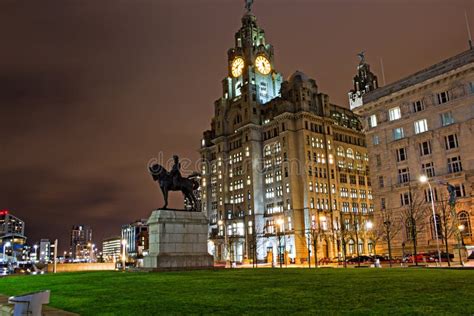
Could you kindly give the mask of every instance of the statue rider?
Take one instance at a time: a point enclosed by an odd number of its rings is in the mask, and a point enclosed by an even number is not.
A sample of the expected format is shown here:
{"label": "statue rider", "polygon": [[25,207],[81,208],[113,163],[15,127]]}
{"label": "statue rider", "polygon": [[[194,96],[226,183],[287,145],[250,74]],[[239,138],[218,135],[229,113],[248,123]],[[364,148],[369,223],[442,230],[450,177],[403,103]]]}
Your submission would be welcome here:
{"label": "statue rider", "polygon": [[172,176],[173,186],[177,189],[179,189],[179,184],[181,177],[180,168],[181,166],[179,162],[179,158],[177,155],[173,155],[173,159],[174,163],[172,168],[170,172],[171,178]]}

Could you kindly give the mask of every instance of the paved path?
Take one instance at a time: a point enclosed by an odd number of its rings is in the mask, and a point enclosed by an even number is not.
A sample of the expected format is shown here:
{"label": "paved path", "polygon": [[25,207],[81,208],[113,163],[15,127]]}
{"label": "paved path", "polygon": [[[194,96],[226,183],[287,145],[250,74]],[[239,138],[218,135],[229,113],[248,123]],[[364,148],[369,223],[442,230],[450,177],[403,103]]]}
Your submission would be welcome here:
{"label": "paved path", "polygon": [[[44,316],[77,316],[80,314],[77,314],[65,311],[48,306],[47,305],[43,305],[42,314]],[[13,315],[13,306],[12,304],[8,304],[8,299],[9,297],[4,295],[0,295],[0,316],[8,316]]]}

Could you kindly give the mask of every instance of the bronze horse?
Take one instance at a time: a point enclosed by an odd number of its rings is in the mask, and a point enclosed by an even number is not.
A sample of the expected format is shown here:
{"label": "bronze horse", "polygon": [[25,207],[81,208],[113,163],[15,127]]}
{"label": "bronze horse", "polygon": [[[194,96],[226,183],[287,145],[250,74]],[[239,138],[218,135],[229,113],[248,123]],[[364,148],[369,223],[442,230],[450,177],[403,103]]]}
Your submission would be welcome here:
{"label": "bronze horse", "polygon": [[154,181],[157,181],[160,187],[163,194],[165,204],[161,209],[167,209],[168,203],[168,191],[181,191],[188,202],[192,207],[192,211],[199,211],[199,204],[194,192],[196,190],[199,188],[199,183],[194,177],[197,175],[194,173],[187,177],[180,177],[180,178],[176,186],[174,185],[172,175],[162,166],[158,164],[155,164],[149,167],[150,172]]}

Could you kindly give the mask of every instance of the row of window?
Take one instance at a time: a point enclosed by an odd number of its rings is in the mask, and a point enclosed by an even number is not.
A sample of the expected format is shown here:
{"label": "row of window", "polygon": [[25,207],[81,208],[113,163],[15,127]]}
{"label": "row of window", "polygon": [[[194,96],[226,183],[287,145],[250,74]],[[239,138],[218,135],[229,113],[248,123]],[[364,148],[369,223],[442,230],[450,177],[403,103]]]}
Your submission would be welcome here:
{"label": "row of window", "polygon": [[[389,121],[394,121],[398,120],[402,118],[402,114],[400,106],[396,106],[388,109],[388,117]],[[442,104],[446,103],[450,101],[450,95],[448,91],[444,91],[436,94],[436,98],[437,104]],[[414,113],[423,111],[426,108],[423,100],[417,100],[412,103],[411,108],[411,112]],[[454,121],[451,112],[447,112],[442,114],[441,115],[443,126],[448,124],[452,124]],[[378,125],[377,115],[373,113],[368,119],[368,125],[371,129]],[[472,82],[470,86],[472,87]],[[445,116],[445,118],[442,117]]]}
{"label": "row of window", "polygon": [[281,144],[280,142],[276,142],[275,144],[270,145],[266,145],[264,148],[264,157],[268,157],[272,155],[273,154],[279,154],[281,151]]}
{"label": "row of window", "polygon": [[[420,134],[428,131],[428,124],[427,119],[422,119],[414,122],[414,134]],[[405,131],[403,127],[397,127],[392,130],[392,139],[397,140],[401,139],[405,137]],[[442,114],[441,113],[442,125],[446,126],[454,123],[454,119],[452,116],[451,112],[447,112]],[[378,135],[374,135],[372,139],[373,144],[377,146],[380,142],[380,139]]]}
{"label": "row of window", "polygon": [[[454,149],[459,147],[459,144],[457,134],[451,134],[444,137],[445,150],[449,150]],[[431,155],[432,153],[432,145],[431,140],[427,140],[419,143],[418,146],[418,152],[420,157]],[[408,147],[402,147],[395,150],[397,163],[398,162],[408,161]],[[375,157],[377,166],[381,166],[381,155],[377,154]]]}
{"label": "row of window", "polygon": [[[409,205],[413,202],[413,197],[411,193],[409,192],[404,192],[400,194],[400,206],[404,206]],[[454,185],[456,197],[464,197],[466,196],[464,184],[456,184]],[[424,197],[424,201],[428,203],[431,202],[432,198],[431,196],[431,192],[429,188],[428,188],[423,191]],[[435,201],[439,201],[438,191],[437,188],[433,188],[433,197]]]}
{"label": "row of window", "polygon": [[[448,173],[455,173],[463,171],[462,165],[461,156],[455,156],[447,158],[447,165]],[[408,167],[403,168],[398,168],[398,183],[401,184],[410,182],[410,172]],[[433,162],[422,163],[422,173],[428,177],[435,177],[435,171]],[[382,188],[383,186],[383,175],[378,178],[381,179],[379,183]]]}
{"label": "row of window", "polygon": [[[360,185],[364,185],[366,184],[366,180],[365,176],[358,176],[358,177],[355,175],[349,175],[349,183],[355,185],[358,183]],[[341,173],[340,176],[339,182],[342,183],[348,183],[347,178],[347,174]]]}
{"label": "row of window", "polygon": [[[360,193],[358,197],[358,191],[358,190],[353,188],[351,189],[350,190],[350,197],[352,198],[356,198],[360,197],[361,198],[366,198],[366,190],[361,189],[359,192]],[[349,196],[349,189],[344,187],[341,187],[340,190],[340,196],[343,198],[348,198]],[[367,198],[371,200],[372,199],[373,199],[372,191],[368,189],[367,194]]]}

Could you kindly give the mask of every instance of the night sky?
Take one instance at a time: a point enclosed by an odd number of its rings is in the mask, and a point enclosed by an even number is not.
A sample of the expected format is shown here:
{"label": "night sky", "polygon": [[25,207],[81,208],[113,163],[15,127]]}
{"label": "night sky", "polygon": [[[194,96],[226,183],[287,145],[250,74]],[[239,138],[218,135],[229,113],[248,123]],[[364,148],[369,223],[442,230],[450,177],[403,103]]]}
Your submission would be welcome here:
{"label": "night sky", "polygon": [[[209,127],[214,101],[221,96],[221,81],[227,73],[227,50],[233,46],[234,33],[239,29],[244,9],[244,0],[60,0],[54,1],[0,0],[0,209],[8,209],[26,222],[26,234],[31,244],[42,238],[58,238],[62,249],[69,245],[69,230],[73,224],[91,224],[95,243],[100,244],[103,237],[119,234],[121,225],[149,215],[152,209],[162,205],[161,194],[147,172],[148,160],[161,154],[167,159],[174,153],[196,161],[202,132]],[[467,49],[467,33],[464,16],[465,9],[474,26],[474,0],[255,0],[254,11],[276,53],[276,68],[286,77],[296,70],[301,70],[317,80],[320,90],[328,94],[333,103],[347,105],[347,91],[351,88],[359,51],[365,50],[369,62],[382,83],[379,58],[383,58],[388,83]],[[181,196],[175,193],[174,206],[180,206]]]}

